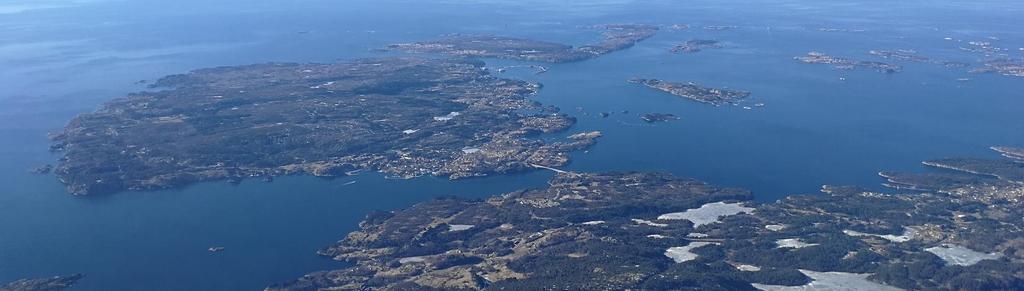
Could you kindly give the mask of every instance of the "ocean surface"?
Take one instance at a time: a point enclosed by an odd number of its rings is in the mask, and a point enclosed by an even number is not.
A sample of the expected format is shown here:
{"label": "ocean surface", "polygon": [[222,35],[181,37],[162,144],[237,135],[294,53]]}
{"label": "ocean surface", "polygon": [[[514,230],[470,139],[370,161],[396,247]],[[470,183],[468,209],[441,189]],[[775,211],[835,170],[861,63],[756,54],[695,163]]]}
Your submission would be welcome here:
{"label": "ocean surface", "polygon": [[[592,150],[573,153],[574,162],[566,169],[577,171],[661,171],[701,179],[717,185],[750,188],[759,201],[772,201],[791,194],[815,194],[822,184],[860,185],[879,189],[878,170],[923,170],[920,160],[957,156],[991,157],[988,146],[1024,144],[1024,78],[968,73],[966,68],[946,68],[938,64],[898,62],[906,67],[902,73],[884,74],[868,70],[843,71],[792,60],[811,51],[865,60],[879,60],[866,53],[873,49],[911,49],[931,58],[967,62],[976,68],[984,57],[958,49],[969,41],[987,41],[1006,49],[1009,57],[1024,58],[1024,6],[1015,0],[951,1],[812,0],[592,1],[332,1],[213,1],[0,0],[0,281],[76,273],[87,275],[71,290],[254,290],[343,264],[315,256],[315,251],[345,236],[371,210],[400,208],[444,194],[480,198],[526,187],[543,187],[551,174],[543,171],[453,182],[432,177],[393,181],[372,173],[330,180],[303,176],[279,178],[272,182],[204,183],[177,190],[123,193],[96,197],[71,197],[52,175],[29,175],[28,170],[60,158],[48,152],[47,133],[59,131],[74,115],[95,110],[107,100],[146,88],[138,82],[199,68],[265,62],[330,62],[391,55],[372,50],[388,44],[430,39],[448,33],[501,34],[577,44],[596,41],[600,35],[584,26],[609,23],[688,24],[690,29],[666,30],[630,49],[580,63],[546,65],[550,71],[539,75],[527,70],[512,70],[498,75],[540,82],[545,88],[534,98],[580,118],[576,127],[551,139],[587,129],[606,133]],[[632,77],[655,78],[751,91],[753,101],[766,104],[749,110],[736,106],[714,107],[685,100],[625,82]],[[726,47],[692,54],[670,54],[669,47],[693,38],[721,40]],[[637,116],[644,113],[671,113],[682,117],[679,121],[646,125]],[[493,67],[522,63],[513,61],[485,60]],[[709,25],[737,26],[723,31],[701,29]],[[224,253],[207,253],[210,246],[225,246]]]}

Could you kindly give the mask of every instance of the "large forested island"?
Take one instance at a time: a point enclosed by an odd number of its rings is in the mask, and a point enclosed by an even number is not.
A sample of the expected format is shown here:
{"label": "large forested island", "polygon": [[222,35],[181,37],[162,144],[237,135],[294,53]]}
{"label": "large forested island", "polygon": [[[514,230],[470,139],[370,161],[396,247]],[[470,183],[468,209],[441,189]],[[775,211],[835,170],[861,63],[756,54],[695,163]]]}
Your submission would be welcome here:
{"label": "large forested island", "polygon": [[611,24],[592,27],[604,31],[602,40],[596,43],[575,47],[571,45],[530,39],[487,35],[452,35],[436,40],[411,43],[394,44],[387,47],[388,50],[427,53],[439,53],[456,56],[483,57],[545,62],[560,63],[586,60],[616,51],[631,47],[638,42],[654,35],[658,31],[658,26],[638,24]]}
{"label": "large forested island", "polygon": [[570,135],[564,142],[545,142],[535,136],[563,131],[575,123],[575,119],[526,98],[537,91],[540,84],[497,78],[489,74],[481,61],[393,58],[330,64],[275,63],[206,69],[165,77],[153,84],[162,90],[136,93],[107,103],[99,111],[79,116],[53,137],[53,150],[65,152],[54,172],[73,194],[97,194],[125,190],[170,188],[200,181],[227,180],[305,173],[320,176],[337,176],[359,170],[377,170],[401,178],[425,175],[460,178],[518,171],[535,167],[556,167],[568,162],[567,151],[589,146],[601,133],[593,132]]}
{"label": "large forested island", "polygon": [[404,210],[373,213],[342,241],[319,252],[323,255],[355,263],[350,268],[314,273],[267,290],[395,290],[472,289],[511,290],[804,290],[812,286],[816,288],[843,287],[835,290],[1014,290],[1024,286],[1024,244],[1022,240],[1024,181],[1020,180],[1019,148],[999,147],[1008,159],[949,159],[927,162],[933,166],[956,169],[962,172],[938,174],[885,173],[893,185],[914,185],[936,191],[888,194],[852,187],[824,186],[824,195],[793,196],[771,203],[752,203],[750,193],[742,189],[718,188],[699,181],[652,173],[562,173],[552,179],[548,188],[513,192],[484,200],[446,198],[422,203]]}

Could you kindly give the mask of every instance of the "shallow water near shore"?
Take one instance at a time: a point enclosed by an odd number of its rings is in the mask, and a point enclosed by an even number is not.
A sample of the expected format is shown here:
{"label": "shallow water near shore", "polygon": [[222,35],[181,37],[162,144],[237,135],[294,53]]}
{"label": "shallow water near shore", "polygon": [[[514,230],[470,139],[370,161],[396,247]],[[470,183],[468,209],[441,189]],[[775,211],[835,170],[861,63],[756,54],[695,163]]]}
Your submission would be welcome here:
{"label": "shallow water near shore", "polygon": [[[390,43],[424,40],[448,33],[490,33],[580,44],[600,37],[581,26],[608,23],[690,24],[689,30],[664,30],[630,49],[580,63],[546,64],[546,74],[517,69],[495,75],[539,82],[545,86],[535,99],[579,118],[576,126],[551,138],[596,129],[605,134],[591,150],[574,153],[570,171],[661,171],[754,191],[757,201],[772,201],[791,194],[815,193],[822,184],[850,184],[878,188],[880,170],[919,170],[921,160],[953,156],[996,157],[987,148],[994,145],[1024,146],[1023,79],[990,74],[976,75],[928,63],[906,63],[902,73],[886,74],[866,70],[842,71],[792,60],[812,51],[869,60],[868,49],[913,49],[932,58],[977,63],[980,57],[959,51],[956,44],[942,38],[993,41],[1013,51],[1024,46],[1024,27],[1006,25],[1024,12],[1016,1],[954,1],[950,3],[859,1],[833,3],[787,0],[737,6],[740,1],[699,1],[683,5],[673,1],[596,1],[550,4],[545,1],[446,1],[435,4],[401,1],[306,1],[282,3],[159,1],[57,1],[23,7],[0,1],[0,185],[0,282],[72,273],[87,274],[73,290],[248,290],[294,279],[305,273],[341,266],[314,254],[316,250],[345,236],[371,210],[400,208],[444,194],[479,198],[523,188],[544,186],[551,173],[544,171],[452,182],[434,177],[393,181],[373,173],[330,180],[304,176],[283,177],[269,183],[249,179],[238,186],[216,181],[174,190],[124,193],[98,197],[71,197],[51,175],[31,175],[26,170],[57,160],[48,150],[47,133],[57,131],[74,115],[95,110],[104,101],[145,88],[136,82],[198,68],[264,62],[326,62],[392,55],[371,51]],[[738,106],[712,107],[625,82],[632,77],[655,78],[751,91],[752,102],[766,105],[748,110]],[[692,38],[721,40],[726,47],[692,54],[669,54],[671,46]],[[637,115],[645,113],[673,113],[681,120],[647,125]],[[491,68],[522,63],[513,61],[486,60]],[[702,30],[704,25],[737,25],[724,31]],[[861,32],[823,32],[819,28],[865,30]],[[223,253],[208,253],[210,246],[225,246]]]}

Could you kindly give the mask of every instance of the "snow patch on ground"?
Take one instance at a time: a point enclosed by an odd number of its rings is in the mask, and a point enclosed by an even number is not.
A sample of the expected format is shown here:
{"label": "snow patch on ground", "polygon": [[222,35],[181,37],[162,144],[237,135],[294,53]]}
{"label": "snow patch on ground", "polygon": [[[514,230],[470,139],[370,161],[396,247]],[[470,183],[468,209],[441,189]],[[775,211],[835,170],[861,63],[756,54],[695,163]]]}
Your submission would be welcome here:
{"label": "snow patch on ground", "polygon": [[451,224],[450,224],[449,227],[449,231],[461,231],[470,229],[474,227],[474,225]]}
{"label": "snow patch on ground", "polygon": [[871,274],[846,273],[842,272],[820,272],[805,270],[798,270],[813,280],[806,285],[794,286],[788,286],[757,284],[751,284],[757,289],[769,291],[795,291],[810,290],[833,291],[858,291],[863,290],[886,291],[897,291],[902,289],[870,281],[866,278]]}
{"label": "snow patch on ground", "polygon": [[686,246],[678,247],[671,247],[665,251],[664,255],[672,259],[677,263],[680,263],[693,260],[699,256],[696,254],[691,252],[691,250],[716,243],[706,242],[692,242]]}
{"label": "snow patch on ground", "polygon": [[657,223],[651,221],[640,219],[632,219],[633,222],[638,224],[651,226],[658,227],[665,227],[669,226],[667,224]]}
{"label": "snow patch on ground", "polygon": [[917,232],[917,230],[913,228],[906,228],[903,234],[898,236],[896,235],[882,235],[866,233],[856,231],[852,230],[843,230],[844,233],[850,236],[859,237],[872,236],[877,237],[888,240],[894,242],[905,242],[913,239]]}
{"label": "snow patch on ground", "polygon": [[413,263],[424,262],[425,258],[421,256],[415,256],[413,257],[409,257],[401,258],[399,259],[399,263],[404,264],[409,263]]}
{"label": "snow patch on ground", "polygon": [[752,265],[742,264],[740,264],[735,266],[737,269],[741,271],[752,272],[760,271],[761,269],[760,267]]}
{"label": "snow patch on ground", "polygon": [[444,116],[440,116],[434,117],[432,118],[436,121],[447,121],[452,119],[462,114],[459,112],[450,112],[450,113]]}
{"label": "snow patch on ground", "polygon": [[965,247],[949,244],[943,244],[945,245],[928,248],[925,250],[932,253],[944,260],[948,264],[952,264],[962,266],[968,266],[973,265],[983,260],[994,260],[1002,257],[1002,254],[996,253],[987,254],[985,253],[975,251]]}
{"label": "snow patch on ground", "polygon": [[797,238],[789,238],[787,239],[780,239],[776,241],[778,248],[792,248],[796,249],[813,246],[820,245],[816,243],[807,243]]}

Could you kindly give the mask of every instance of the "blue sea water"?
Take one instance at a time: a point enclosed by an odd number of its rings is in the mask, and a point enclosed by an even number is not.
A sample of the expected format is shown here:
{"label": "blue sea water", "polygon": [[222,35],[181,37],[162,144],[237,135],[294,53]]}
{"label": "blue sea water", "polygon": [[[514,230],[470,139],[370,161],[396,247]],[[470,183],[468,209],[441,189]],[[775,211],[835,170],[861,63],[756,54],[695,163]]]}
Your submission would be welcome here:
{"label": "blue sea water", "polygon": [[[566,168],[577,171],[660,171],[753,190],[758,200],[770,201],[792,194],[813,193],[823,184],[848,184],[877,187],[879,170],[922,170],[920,160],[951,156],[995,156],[986,149],[993,145],[1024,145],[1024,79],[990,74],[977,75],[928,63],[906,63],[904,72],[888,75],[866,70],[844,71],[796,62],[791,58],[812,51],[875,61],[866,52],[873,49],[913,49],[932,58],[969,62],[977,66],[984,57],[958,50],[967,41],[989,41],[1006,48],[1011,57],[1022,57],[1024,6],[1013,0],[959,1],[802,0],[724,1],[455,1],[185,1],[49,0],[32,2],[0,0],[0,281],[74,273],[87,275],[73,290],[257,290],[313,271],[339,267],[340,263],[315,256],[314,251],[343,237],[370,210],[400,208],[441,195],[482,197],[527,187],[542,187],[551,173],[537,172],[453,182],[435,178],[390,181],[375,173],[330,180],[302,176],[279,178],[273,182],[205,183],[177,190],[123,193],[98,197],[70,197],[52,176],[27,174],[28,169],[57,160],[48,150],[47,133],[58,131],[74,115],[94,110],[105,101],[145,87],[135,82],[204,67],[267,62],[328,62],[389,55],[371,50],[390,43],[429,39],[446,33],[491,33],[579,44],[598,40],[599,34],[581,27],[607,23],[690,24],[689,30],[666,30],[630,49],[585,62],[550,65],[546,74],[514,69],[501,75],[544,83],[536,99],[580,118],[572,131],[599,130],[606,134],[593,149],[573,154],[574,162]],[[767,105],[756,109],[705,106],[625,82],[632,77],[656,78],[752,91],[752,98]],[[726,47],[686,55],[669,54],[669,47],[692,38],[720,39]],[[652,124],[640,122],[638,113],[675,113],[680,121]],[[736,29],[721,31],[703,30],[705,25],[736,25]],[[513,61],[487,60],[492,67],[519,63]],[[209,246],[226,246],[225,252],[209,254]],[[851,32],[822,32],[818,28],[842,28]]]}

